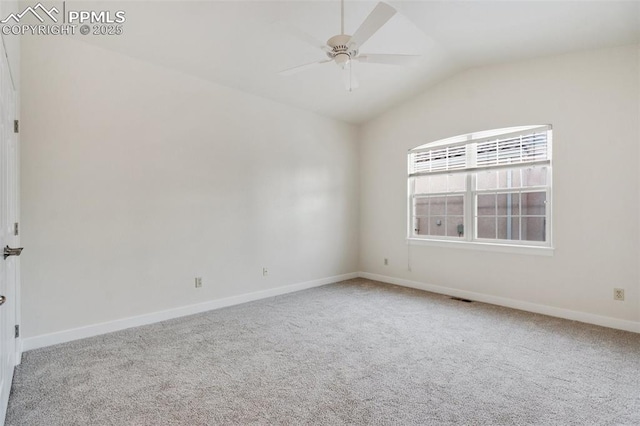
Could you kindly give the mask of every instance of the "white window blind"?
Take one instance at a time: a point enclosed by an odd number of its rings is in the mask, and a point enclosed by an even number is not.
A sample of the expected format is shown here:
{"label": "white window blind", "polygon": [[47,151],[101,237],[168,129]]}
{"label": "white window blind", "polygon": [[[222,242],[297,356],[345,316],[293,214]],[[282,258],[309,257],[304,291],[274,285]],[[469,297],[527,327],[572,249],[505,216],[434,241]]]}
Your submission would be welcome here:
{"label": "white window blind", "polygon": [[438,173],[446,173],[454,171],[467,171],[477,169],[497,168],[512,165],[544,164],[550,162],[551,158],[549,135],[550,126],[528,126],[530,127],[503,129],[502,134],[482,135],[469,135],[466,144],[461,144],[458,137],[455,144],[449,145],[438,143],[424,145],[409,151],[409,175],[414,176]]}
{"label": "white window blind", "polygon": [[545,131],[499,138],[478,143],[477,146],[476,167],[486,167],[504,164],[517,164],[535,162],[548,159],[548,155],[547,132]]}
{"label": "white window blind", "polygon": [[466,146],[452,146],[410,153],[410,173],[424,173],[462,169],[466,168]]}

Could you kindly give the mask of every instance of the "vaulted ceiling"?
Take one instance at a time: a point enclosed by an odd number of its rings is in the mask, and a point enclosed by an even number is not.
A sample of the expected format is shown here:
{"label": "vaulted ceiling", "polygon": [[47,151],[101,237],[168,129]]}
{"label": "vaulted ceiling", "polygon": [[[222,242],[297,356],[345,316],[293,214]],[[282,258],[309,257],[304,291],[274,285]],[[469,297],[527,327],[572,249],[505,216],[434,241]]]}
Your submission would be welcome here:
{"label": "vaulted ceiling", "polygon": [[[352,123],[363,122],[442,79],[466,68],[543,56],[640,42],[640,1],[389,1],[398,13],[361,48],[361,52],[413,54],[422,55],[409,66],[356,63],[353,68],[360,82],[360,88],[350,93],[344,89],[341,73],[335,64],[329,63],[287,77],[277,74],[283,69],[326,58],[324,52],[308,43],[301,32],[324,42],[330,37],[340,33],[340,2],[336,0],[322,1],[183,1],[90,3],[96,8],[125,10],[127,18],[122,36],[76,36],[81,40],[134,57],[241,90]],[[377,4],[369,1],[345,1],[345,31],[352,34]]]}

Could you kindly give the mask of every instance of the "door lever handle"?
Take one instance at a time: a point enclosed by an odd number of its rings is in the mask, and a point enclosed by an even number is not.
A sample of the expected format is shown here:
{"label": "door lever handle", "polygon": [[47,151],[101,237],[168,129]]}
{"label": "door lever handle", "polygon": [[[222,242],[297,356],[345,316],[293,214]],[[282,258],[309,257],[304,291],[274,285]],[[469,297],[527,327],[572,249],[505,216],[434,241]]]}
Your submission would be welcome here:
{"label": "door lever handle", "polygon": [[7,245],[4,249],[4,259],[5,259],[10,256],[20,256],[21,252],[22,252],[23,248],[11,248]]}

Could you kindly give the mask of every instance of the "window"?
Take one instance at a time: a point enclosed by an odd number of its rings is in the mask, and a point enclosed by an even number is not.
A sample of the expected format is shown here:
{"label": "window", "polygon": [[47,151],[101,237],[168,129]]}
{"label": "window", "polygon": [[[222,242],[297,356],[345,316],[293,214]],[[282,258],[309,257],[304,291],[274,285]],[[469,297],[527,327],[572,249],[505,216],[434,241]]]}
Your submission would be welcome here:
{"label": "window", "polygon": [[409,221],[409,239],[469,242],[506,245],[551,247],[551,126],[527,126],[468,134],[431,143],[410,150],[408,155]]}

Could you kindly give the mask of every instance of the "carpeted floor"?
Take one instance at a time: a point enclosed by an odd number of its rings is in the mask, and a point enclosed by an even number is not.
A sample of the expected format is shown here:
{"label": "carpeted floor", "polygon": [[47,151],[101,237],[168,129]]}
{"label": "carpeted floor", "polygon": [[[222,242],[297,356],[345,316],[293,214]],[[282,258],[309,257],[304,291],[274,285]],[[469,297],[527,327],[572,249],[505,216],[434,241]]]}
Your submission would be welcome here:
{"label": "carpeted floor", "polygon": [[464,303],[444,296],[358,279],[161,323],[28,352],[16,370],[6,425],[200,425],[223,424],[433,424],[492,425],[496,424],[575,425],[640,425],[640,335],[477,303]]}

